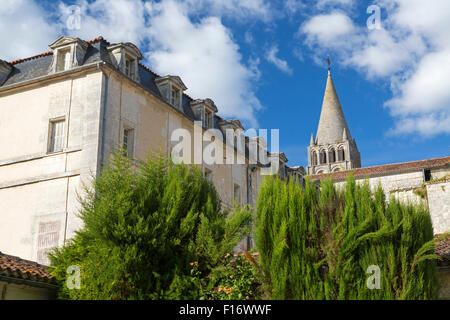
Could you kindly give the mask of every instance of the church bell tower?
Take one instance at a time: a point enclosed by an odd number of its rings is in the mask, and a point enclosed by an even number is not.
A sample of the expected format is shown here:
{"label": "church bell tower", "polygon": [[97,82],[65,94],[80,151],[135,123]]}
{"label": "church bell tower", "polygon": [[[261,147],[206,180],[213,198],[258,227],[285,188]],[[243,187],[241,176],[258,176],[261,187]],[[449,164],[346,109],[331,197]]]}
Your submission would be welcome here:
{"label": "church bell tower", "polygon": [[330,68],[328,68],[328,76],[316,138],[312,133],[310,144],[308,148],[308,164],[307,171],[309,175],[334,172],[348,170],[361,167],[361,158],[355,140],[351,135],[340,103],[332,80]]}

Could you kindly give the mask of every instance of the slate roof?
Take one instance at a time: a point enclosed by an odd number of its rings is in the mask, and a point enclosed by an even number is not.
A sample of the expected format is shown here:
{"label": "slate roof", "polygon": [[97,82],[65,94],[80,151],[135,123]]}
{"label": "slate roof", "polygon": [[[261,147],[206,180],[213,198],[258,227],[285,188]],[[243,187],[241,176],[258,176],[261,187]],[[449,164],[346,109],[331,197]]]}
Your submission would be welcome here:
{"label": "slate roof", "polygon": [[[53,58],[53,51],[49,51],[44,53],[27,58],[10,61],[9,64],[13,66],[13,70],[9,75],[4,83],[0,85],[0,88],[7,86],[16,84],[25,81],[34,79],[48,75]],[[100,37],[87,41],[88,45],[89,43],[82,66],[98,62],[104,62],[115,69],[110,54],[106,48],[112,44]],[[154,72],[149,68],[140,62],[138,71],[140,80],[139,84],[153,94],[162,99],[161,93],[156,85],[155,80],[159,75]],[[183,94],[182,105],[182,111],[186,117],[193,121],[197,120],[190,106],[190,102],[194,100],[186,94]],[[215,128],[220,129],[217,123],[221,118],[216,116],[214,123]]]}
{"label": "slate roof", "polygon": [[[9,62],[13,69],[3,84],[0,84],[0,89],[3,87],[16,84],[24,81],[31,80],[48,75],[53,59],[53,51],[49,51],[38,55],[23,59],[19,59]],[[87,41],[88,45],[82,66],[99,62],[105,63],[110,67],[116,69],[109,51],[107,49],[111,44],[102,37],[97,38]],[[141,63],[139,63],[139,84],[144,88],[159,98],[164,100],[154,80],[160,76],[149,68]],[[195,100],[186,94],[183,94],[182,103],[182,113],[193,122],[197,120],[191,107],[190,102]],[[219,124],[222,118],[216,114],[213,123],[213,127],[222,131],[225,144],[226,142],[226,134]],[[246,155],[248,155],[248,146],[246,146]]]}
{"label": "slate roof", "polygon": [[0,252],[0,276],[4,276],[21,280],[30,280],[47,284],[56,284],[56,279],[48,273],[46,267],[35,262],[30,261],[22,259],[18,257],[5,254]]}
{"label": "slate roof", "polygon": [[334,180],[344,180],[351,171],[353,171],[355,177],[375,176],[378,175],[398,173],[404,172],[408,172],[417,170],[428,169],[445,166],[450,164],[450,156],[446,157],[423,160],[407,162],[374,166],[370,167],[358,168],[351,170],[345,171],[341,171],[330,174],[325,174],[309,175],[308,177],[312,180],[323,180],[330,176],[332,176]]}

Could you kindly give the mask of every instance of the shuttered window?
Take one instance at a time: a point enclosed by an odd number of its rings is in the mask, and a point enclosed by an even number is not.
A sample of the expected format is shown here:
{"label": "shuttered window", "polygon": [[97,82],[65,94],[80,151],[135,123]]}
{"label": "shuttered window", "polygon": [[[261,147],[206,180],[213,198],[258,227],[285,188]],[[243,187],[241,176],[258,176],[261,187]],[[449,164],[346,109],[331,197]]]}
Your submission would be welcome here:
{"label": "shuttered window", "polygon": [[37,244],[37,262],[44,265],[49,265],[50,262],[47,255],[49,251],[58,246],[59,238],[60,227],[61,225],[60,221],[54,221],[50,222],[43,222],[39,223],[38,237]]}
{"label": "shuttered window", "polygon": [[70,49],[65,49],[67,50],[62,50],[58,51],[56,71],[59,72],[71,69],[70,68],[71,62],[71,53]]}
{"label": "shuttered window", "polygon": [[58,152],[62,151],[64,146],[64,136],[65,138],[64,130],[64,126],[65,120],[59,120],[55,121],[51,121],[50,124],[50,133],[49,138],[50,138],[48,150],[49,153]]}

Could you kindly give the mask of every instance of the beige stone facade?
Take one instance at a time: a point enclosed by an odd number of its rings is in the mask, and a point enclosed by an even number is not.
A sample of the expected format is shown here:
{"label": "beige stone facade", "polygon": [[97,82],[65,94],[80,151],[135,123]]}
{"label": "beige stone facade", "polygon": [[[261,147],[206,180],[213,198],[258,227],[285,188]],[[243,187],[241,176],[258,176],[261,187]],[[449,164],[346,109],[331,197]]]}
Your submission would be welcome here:
{"label": "beige stone facade", "polygon": [[[82,196],[82,186],[96,176],[113,151],[126,145],[130,157],[136,161],[143,160],[152,153],[161,152],[170,156],[175,143],[171,141],[172,133],[178,129],[185,129],[193,136],[214,127],[219,130],[224,126],[239,127],[240,122],[223,120],[214,113],[218,110],[211,100],[194,100],[181,92],[186,89],[180,78],[175,76],[160,77],[138,62],[142,57],[136,47],[130,43],[110,44],[101,38],[86,42],[76,38],[62,37],[51,45],[53,52],[27,59],[7,63],[1,60],[0,97],[0,133],[1,139],[0,158],[0,248],[3,252],[48,265],[46,252],[56,246],[62,246],[82,225],[77,215],[79,208],[77,195]],[[228,164],[199,164],[205,174],[216,186],[224,207],[232,207],[236,198],[243,205],[254,205],[262,178],[260,164],[250,164],[247,155],[224,140],[215,141],[225,154],[233,154],[242,161]],[[294,173],[303,172],[302,168],[289,170]],[[245,138],[247,148],[251,139]],[[209,144],[205,140],[201,149]],[[196,151],[192,143],[192,154]]]}

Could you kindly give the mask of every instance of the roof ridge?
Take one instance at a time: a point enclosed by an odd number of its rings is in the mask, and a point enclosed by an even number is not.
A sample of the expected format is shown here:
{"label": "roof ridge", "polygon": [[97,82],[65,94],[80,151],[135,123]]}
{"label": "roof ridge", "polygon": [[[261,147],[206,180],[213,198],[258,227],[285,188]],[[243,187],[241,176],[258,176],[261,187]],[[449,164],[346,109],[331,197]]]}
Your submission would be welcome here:
{"label": "roof ridge", "polygon": [[[141,62],[137,63],[145,70],[151,73],[156,77],[161,77],[161,76],[142,63]],[[182,94],[191,100],[195,100],[187,94],[185,93]]]}
{"label": "roof ridge", "polygon": [[[42,57],[50,55],[52,55],[54,52],[51,50],[40,54],[25,58],[21,59],[18,59],[8,62],[10,65],[15,65],[24,62],[28,61]],[[93,39],[86,41],[88,44],[92,44],[97,42],[104,41],[108,44],[110,43],[101,36],[100,36]]]}
{"label": "roof ridge", "polygon": [[[357,168],[335,172],[329,173],[324,173],[318,174],[308,175],[309,177],[318,178],[325,176],[336,176],[337,173],[340,177],[344,173],[354,172],[356,174],[376,174],[381,172],[369,172],[365,173],[366,171],[370,171],[374,169],[381,168],[386,168],[398,166],[407,166],[413,164],[417,164],[437,161],[442,160],[447,160],[446,163],[450,163],[450,156],[445,156],[447,157],[442,157],[427,159],[395,163],[379,165],[374,166]],[[398,168],[398,170],[418,169],[413,167],[407,168]],[[445,163],[440,163],[433,166],[441,165],[445,165]],[[336,178],[339,179],[341,178]]]}
{"label": "roof ridge", "polygon": [[390,163],[380,165],[376,165],[367,167],[356,168],[352,170],[362,169],[366,169],[370,168],[386,166],[393,165],[405,164],[412,163],[423,162],[428,161],[439,160],[447,158],[449,158],[449,162],[450,160],[450,156],[447,156],[443,157],[439,157],[427,159],[418,160],[414,160],[402,162]]}

